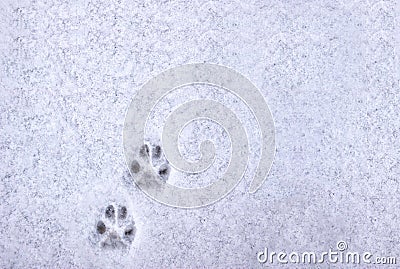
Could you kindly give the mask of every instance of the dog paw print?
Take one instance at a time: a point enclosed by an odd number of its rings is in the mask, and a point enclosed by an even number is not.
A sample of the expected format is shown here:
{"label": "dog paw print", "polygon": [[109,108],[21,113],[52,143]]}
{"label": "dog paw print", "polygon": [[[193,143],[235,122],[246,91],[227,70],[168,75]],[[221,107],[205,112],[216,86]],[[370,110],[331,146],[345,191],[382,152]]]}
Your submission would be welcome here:
{"label": "dog paw print", "polygon": [[104,248],[125,248],[131,245],[135,238],[136,230],[135,223],[126,206],[120,205],[110,204],[105,208],[103,217],[96,223],[96,233],[99,239],[100,246]]}

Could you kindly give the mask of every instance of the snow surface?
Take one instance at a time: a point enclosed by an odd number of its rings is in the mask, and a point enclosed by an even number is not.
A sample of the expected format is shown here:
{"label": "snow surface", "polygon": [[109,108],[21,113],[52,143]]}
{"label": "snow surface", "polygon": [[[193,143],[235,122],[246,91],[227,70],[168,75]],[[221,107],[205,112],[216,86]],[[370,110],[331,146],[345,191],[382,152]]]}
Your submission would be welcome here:
{"label": "snow surface", "polygon": [[[135,1],[121,0],[99,1],[74,0],[68,1],[37,0],[0,2],[0,157],[0,268],[165,268],[169,267],[244,268],[266,267],[257,262],[257,253],[267,247],[272,251],[326,251],[342,239],[348,243],[349,250],[400,257],[400,150],[400,86],[399,40],[400,4],[396,0],[372,1],[340,0],[306,1],[295,0],[285,1]],[[156,202],[141,192],[133,183],[124,159],[122,137],[125,114],[131,99],[143,83],[167,68],[195,62],[217,63],[233,68],[247,77],[261,90],[274,116],[276,132],[276,156],[268,179],[255,194],[247,193],[258,159],[260,146],[254,118],[244,104],[216,88],[193,88],[191,97],[178,90],[160,101],[147,125],[147,141],[159,144],[163,120],[170,109],[190,99],[210,96],[233,109],[246,127],[250,143],[249,165],[244,178],[231,194],[213,205],[193,210],[169,207]],[[226,133],[212,122],[202,121],[189,124],[182,134],[180,148],[183,155],[192,160],[199,158],[198,143],[207,138],[216,142],[216,163],[202,175],[188,175],[172,170],[169,180],[178,186],[195,187],[207,185],[223,172],[229,160],[229,141]],[[108,204],[125,205],[135,222],[136,237],[129,249],[105,249],[92,241],[97,223]]]}

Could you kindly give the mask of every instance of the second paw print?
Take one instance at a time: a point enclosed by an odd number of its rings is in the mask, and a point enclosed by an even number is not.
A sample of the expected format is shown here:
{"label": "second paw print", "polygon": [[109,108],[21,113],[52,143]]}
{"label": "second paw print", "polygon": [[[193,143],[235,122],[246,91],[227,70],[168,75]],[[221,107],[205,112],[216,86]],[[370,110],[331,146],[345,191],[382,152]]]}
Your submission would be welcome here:
{"label": "second paw print", "polygon": [[135,222],[134,221],[126,206],[122,205],[110,204],[105,208],[103,217],[98,220],[96,224],[96,232],[98,236],[99,240],[100,246],[104,248],[125,248],[131,245],[135,238],[136,232]]}
{"label": "second paw print", "polygon": [[[157,170],[157,174],[160,179],[164,182],[168,180],[171,170],[170,164],[169,164],[168,160],[166,160],[162,150],[161,146],[157,145],[149,146],[145,144],[140,148],[139,152],[139,156],[143,158],[149,158],[151,165]],[[131,165],[131,169],[134,173],[138,173],[140,170],[140,166],[139,162],[135,160]]]}

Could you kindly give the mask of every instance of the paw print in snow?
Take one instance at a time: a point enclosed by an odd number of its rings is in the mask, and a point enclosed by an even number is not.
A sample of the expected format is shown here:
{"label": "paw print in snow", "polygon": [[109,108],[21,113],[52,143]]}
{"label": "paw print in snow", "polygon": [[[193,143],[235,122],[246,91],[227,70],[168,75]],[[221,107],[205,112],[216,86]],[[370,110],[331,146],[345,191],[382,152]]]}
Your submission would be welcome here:
{"label": "paw print in snow", "polygon": [[106,207],[104,214],[104,217],[97,222],[96,227],[96,232],[99,238],[100,246],[106,248],[125,248],[129,246],[134,240],[136,232],[135,222],[134,222],[127,209],[126,206],[119,206],[111,204]]}

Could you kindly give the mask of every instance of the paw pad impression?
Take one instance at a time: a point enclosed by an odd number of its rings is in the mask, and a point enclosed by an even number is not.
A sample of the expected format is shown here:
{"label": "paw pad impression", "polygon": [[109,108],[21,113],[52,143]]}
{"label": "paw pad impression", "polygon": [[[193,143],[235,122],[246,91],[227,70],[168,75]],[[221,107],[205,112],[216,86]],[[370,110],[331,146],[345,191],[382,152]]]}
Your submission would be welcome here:
{"label": "paw pad impression", "polygon": [[[151,166],[157,170],[158,177],[165,183],[168,179],[170,174],[171,168],[162,151],[161,146],[157,145],[150,147],[145,143],[139,150],[139,156],[143,159],[149,159]],[[131,164],[130,170],[135,174],[139,173],[142,169],[142,168],[138,160],[133,160]]]}
{"label": "paw pad impression", "polygon": [[96,233],[99,239],[100,246],[106,248],[125,248],[129,246],[134,241],[136,233],[135,223],[126,206],[120,205],[110,204],[105,208],[103,216],[97,221],[96,226]]}

